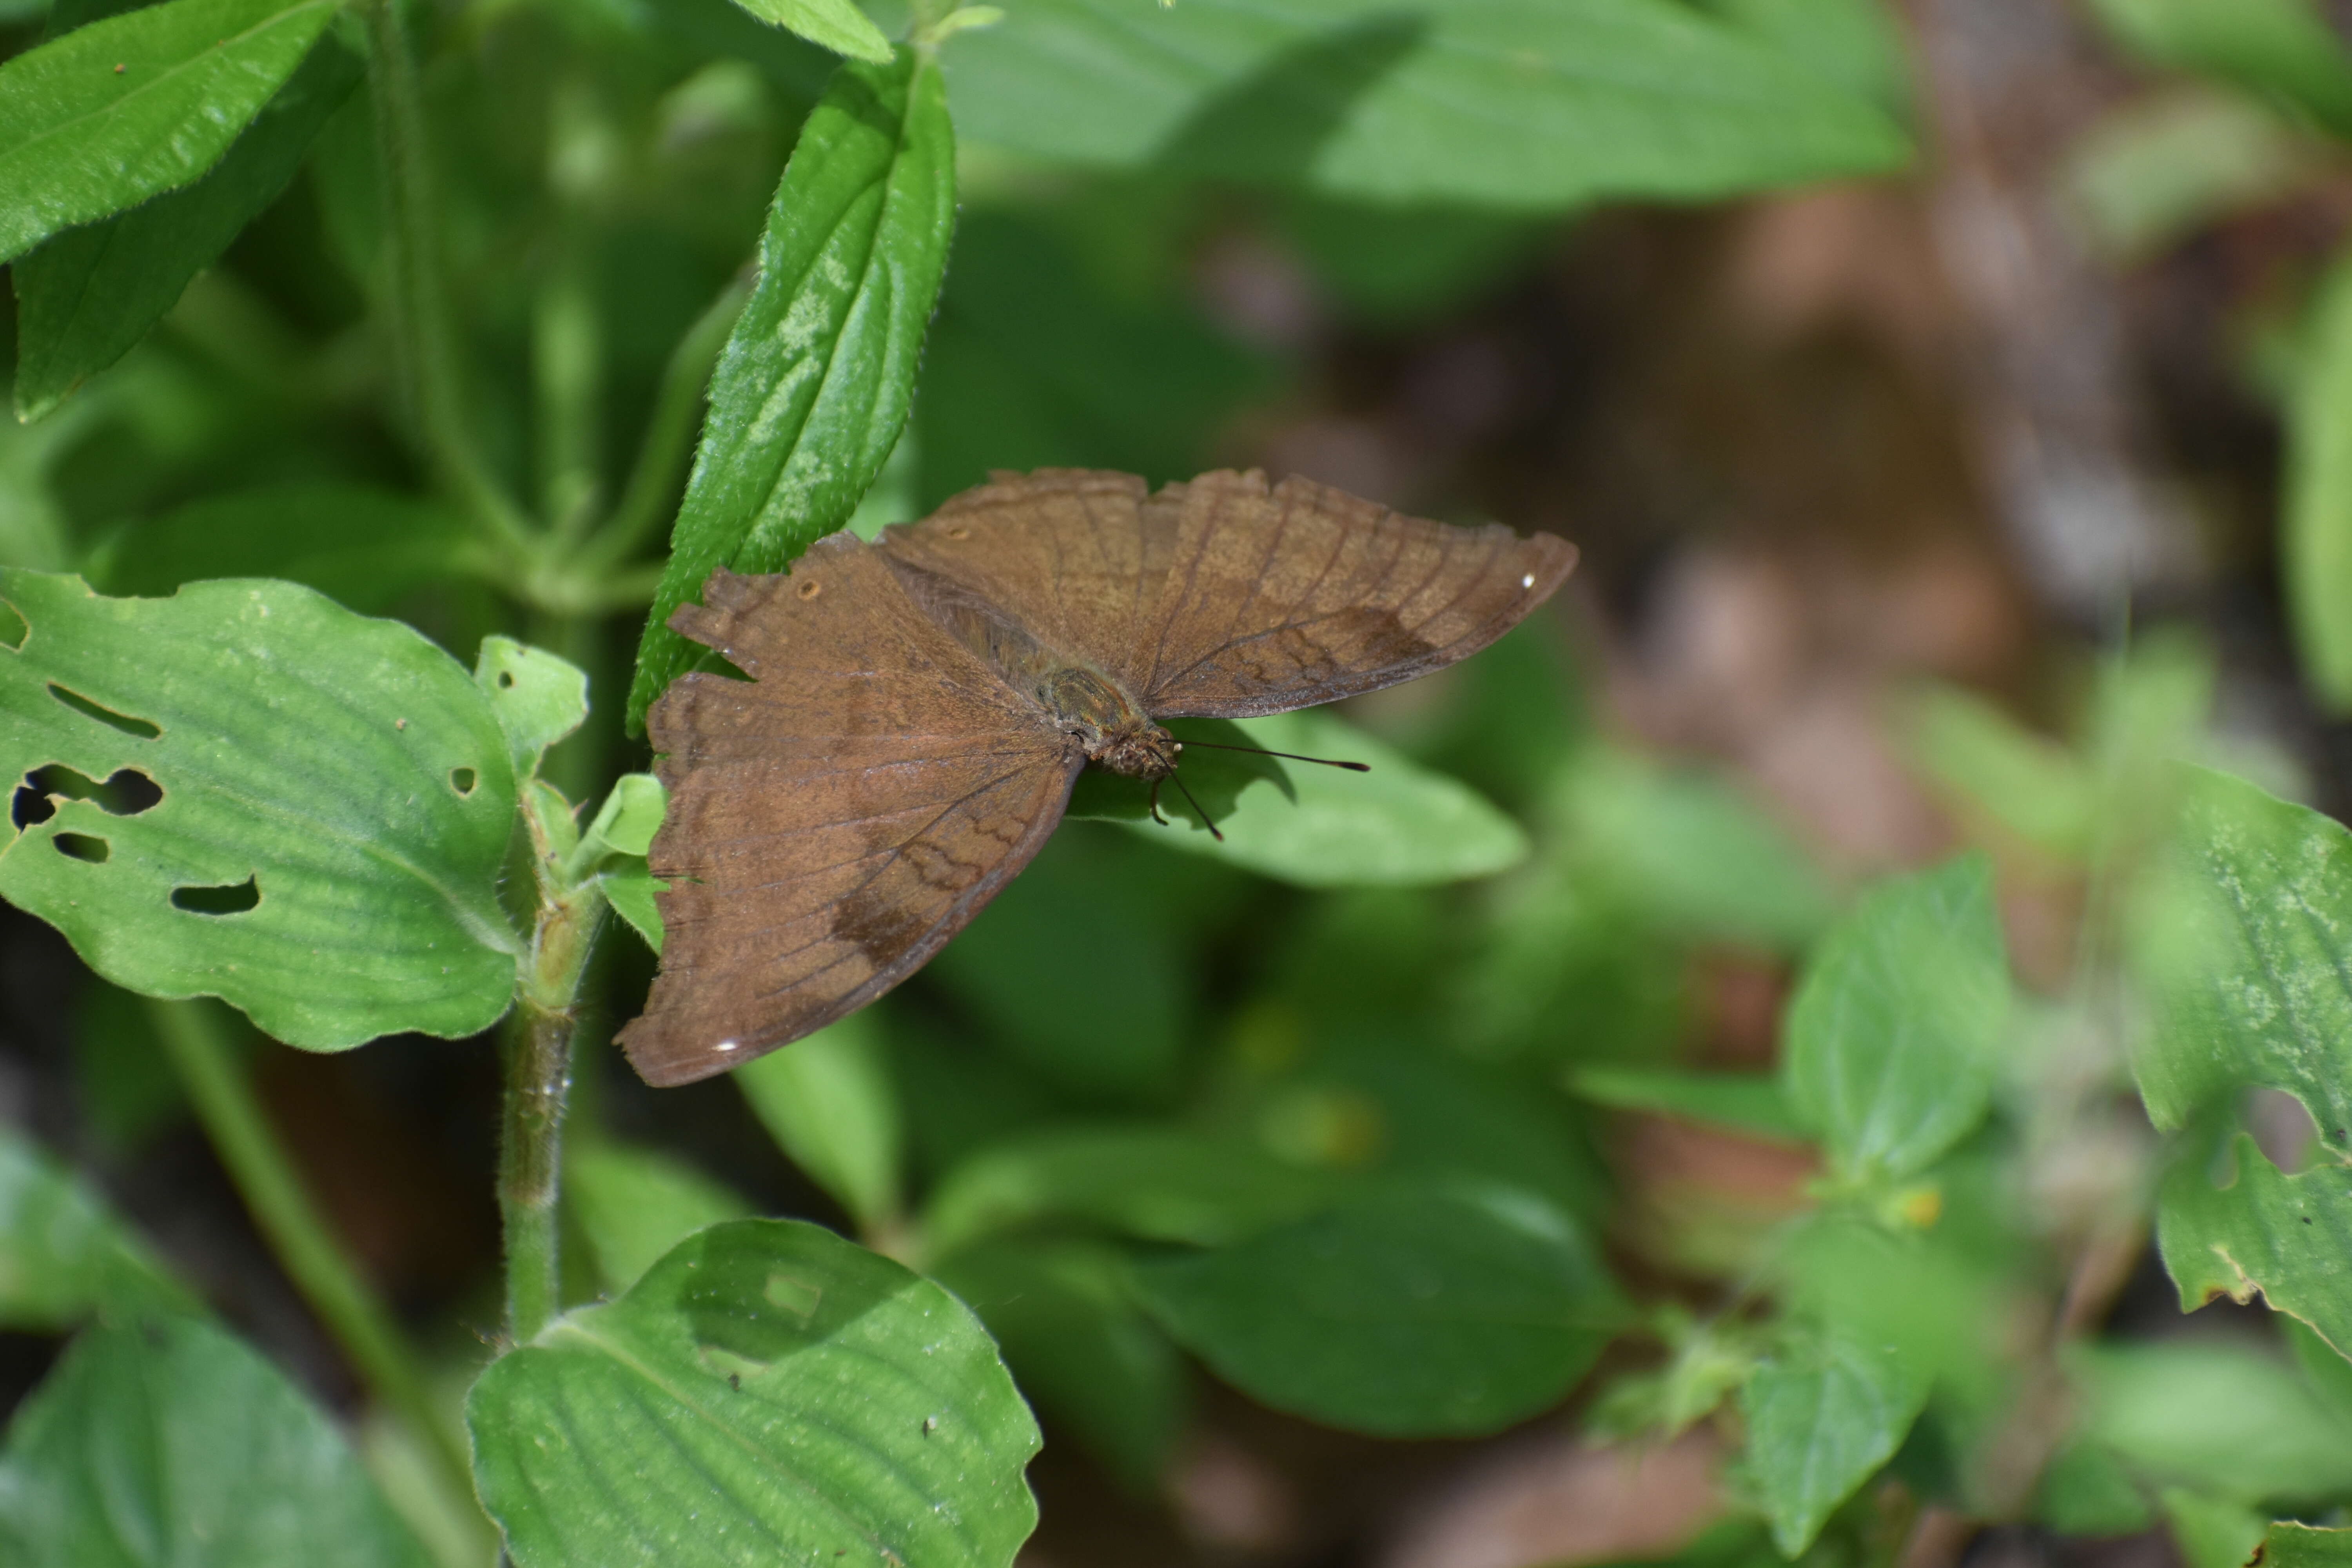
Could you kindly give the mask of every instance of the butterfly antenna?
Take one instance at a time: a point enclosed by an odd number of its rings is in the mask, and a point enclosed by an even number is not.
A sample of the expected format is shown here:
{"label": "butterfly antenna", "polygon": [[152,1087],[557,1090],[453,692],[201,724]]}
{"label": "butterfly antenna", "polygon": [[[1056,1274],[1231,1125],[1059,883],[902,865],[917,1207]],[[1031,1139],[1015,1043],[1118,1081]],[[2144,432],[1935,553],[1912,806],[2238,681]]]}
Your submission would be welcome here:
{"label": "butterfly antenna", "polygon": [[1223,842],[1223,835],[1211,820],[1178,774],[1170,774],[1169,778],[1192,806],[1202,824],[1210,831],[1214,840],[1220,843]]}
{"label": "butterfly antenna", "polygon": [[1234,751],[1331,766],[1356,772],[1370,772],[1370,764],[1360,762],[1318,758],[1278,752],[1255,747],[1194,741],[1183,742],[1184,746]]}

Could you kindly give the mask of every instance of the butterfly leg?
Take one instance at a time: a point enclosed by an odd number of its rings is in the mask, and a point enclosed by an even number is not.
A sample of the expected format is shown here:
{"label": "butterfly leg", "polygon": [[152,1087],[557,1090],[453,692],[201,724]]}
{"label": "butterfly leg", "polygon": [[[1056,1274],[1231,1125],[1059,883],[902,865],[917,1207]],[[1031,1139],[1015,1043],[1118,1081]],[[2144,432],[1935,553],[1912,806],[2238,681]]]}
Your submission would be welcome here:
{"label": "butterfly leg", "polygon": [[1160,812],[1159,801],[1160,788],[1163,779],[1154,779],[1151,783],[1150,796],[1150,814],[1152,820],[1158,825],[1168,826],[1168,821]]}

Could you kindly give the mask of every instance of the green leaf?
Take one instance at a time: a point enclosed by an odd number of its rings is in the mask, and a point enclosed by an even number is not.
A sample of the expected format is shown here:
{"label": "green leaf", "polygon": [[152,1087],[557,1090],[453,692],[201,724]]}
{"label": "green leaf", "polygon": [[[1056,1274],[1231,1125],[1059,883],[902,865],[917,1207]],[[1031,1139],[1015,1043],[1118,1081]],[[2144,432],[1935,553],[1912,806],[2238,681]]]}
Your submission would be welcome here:
{"label": "green leaf", "polygon": [[799,1561],[858,1567],[1007,1568],[1036,1518],[1022,1469],[1041,1446],[1034,1425],[978,1321],[941,1289],[811,1224],[749,1219],[718,1226],[682,1243],[616,1302],[575,1310],[489,1367],[467,1398],[478,1489],[520,1568],[631,1561],[688,1568]]}
{"label": "green leaf", "polygon": [[[1295,763],[1286,766],[1291,798],[1268,788],[1240,793],[1229,815],[1213,817],[1224,839],[1214,840],[1181,800],[1164,788],[1160,804],[1169,825],[1151,823],[1144,802],[1149,790],[1133,780],[1114,780],[1111,786],[1128,801],[1117,818],[1154,842],[1226,861],[1277,880],[1309,888],[1434,885],[1494,875],[1526,858],[1529,841],[1517,824],[1465,784],[1429,770],[1327,712],[1309,710],[1237,721],[1250,745],[1304,755],[1369,763],[1369,773]],[[1109,790],[1096,798],[1101,816],[1115,810],[1104,803]]]}
{"label": "green leaf", "polygon": [[2352,712],[2352,257],[2339,257],[2322,283],[2311,310],[2287,409],[2282,562],[2291,619],[2307,680],[2317,700],[2337,715]]}
{"label": "green leaf", "polygon": [[2260,1560],[2264,1568],[2352,1568],[2352,1529],[2322,1529],[2289,1521],[2274,1521],[2263,1534]]}
{"label": "green leaf", "polygon": [[2310,1325],[2339,1355],[2352,1354],[2352,1195],[2346,1193],[2342,1167],[2324,1166],[2298,1175],[2286,1175],[2272,1164],[2251,1137],[2242,1133],[2217,1147],[2211,1139],[2192,1134],[2177,1152],[2159,1188],[2157,1218],[2159,1249],[2187,1312],[2223,1295],[2244,1303],[2259,1289],[2269,1306]]}
{"label": "green leaf", "polygon": [[703,1227],[751,1215],[753,1207],[740,1194],[686,1162],[663,1152],[600,1139],[572,1141],[565,1152],[563,1198],[586,1241],[607,1290],[625,1290],[675,1247]]}
{"label": "green leaf", "polygon": [[903,50],[888,64],[845,63],[807,120],[778,189],[761,243],[760,278],[714,373],[705,427],[639,652],[626,721],[635,733],[651,701],[702,653],[666,625],[671,611],[696,596],[718,567],[751,574],[780,571],[816,539],[844,525],[889,456],[905,420],[927,323],[936,302],[954,220],[954,140],[937,69],[919,51]]}
{"label": "green leaf", "polygon": [[185,1307],[190,1300],[145,1247],[89,1187],[15,1131],[0,1127],[0,1329],[59,1332],[102,1307]]}
{"label": "green leaf", "polygon": [[28,1568],[171,1563],[175,1568],[427,1568],[426,1553],[384,1502],[331,1422],[251,1348],[202,1320],[168,1318],[149,1323],[96,1326],[77,1342],[16,1416],[0,1465],[0,1559]]}
{"label": "green leaf", "polygon": [[303,584],[362,614],[381,613],[428,582],[481,574],[487,568],[464,517],[436,503],[373,488],[336,483],[296,483],[209,499],[119,531],[101,542],[85,567],[86,576],[103,593],[166,597],[188,582],[223,577],[273,576]]}
{"label": "green leaf", "polygon": [[2216,1499],[2186,1488],[2167,1488],[2159,1494],[2172,1539],[2187,1568],[2246,1568],[2263,1543],[2265,1534],[2266,1516],[2241,1503]]}
{"label": "green leaf", "polygon": [[1932,779],[2017,837],[2054,855],[2078,860],[2089,853],[2097,815],[2098,784],[2085,764],[2065,747],[2025,729],[1994,704],[1973,693],[1953,687],[1933,686],[1919,691],[1907,714],[1909,749]]}
{"label": "green leaf", "polygon": [[[357,616],[298,584],[247,580],[194,584],[164,600],[100,598],[73,577],[0,571],[0,596],[29,628],[14,652],[0,644],[0,779],[41,773],[55,809],[0,849],[0,896],[57,926],[101,976],[149,996],[217,995],[247,1012],[268,1035],[309,1049],[338,1049],[399,1030],[462,1037],[488,1027],[509,1005],[520,947],[498,901],[495,884],[516,819],[514,774],[491,707],[460,668],[406,626]],[[116,793],[142,775],[162,796],[151,805]]]}
{"label": "green leaf", "polygon": [[1625,900],[1660,929],[1689,938],[1738,942],[1774,950],[1793,949],[1811,940],[1829,920],[1834,905],[1822,875],[1786,831],[1720,779],[1694,770],[1670,771],[1624,750],[1595,745],[1581,751],[1559,780],[1554,807],[1593,869],[1604,874]]}
{"label": "green leaf", "polygon": [[2203,769],[2182,769],[2187,789],[2179,815],[2176,852],[2166,874],[2137,902],[2134,943],[2138,967],[2156,1002],[2156,1025],[2136,1050],[2135,1069],[2150,1117],[2160,1129],[2181,1126],[2200,1107],[2248,1085],[2284,1090],[2304,1102],[2333,1159],[2352,1163],[2352,963],[2347,963],[2347,932],[2352,932],[2352,833],[2316,811],[2274,798],[2245,782]]}
{"label": "green leaf", "polygon": [[852,0],[737,0],[746,11],[762,20],[782,27],[822,47],[861,60],[885,65],[892,59],[892,45]]}
{"label": "green leaf", "polygon": [[1584,1374],[1623,1315],[1620,1298],[1580,1229],[1566,1214],[1528,1194],[1481,1183],[1382,1184],[1335,1210],[1216,1252],[1139,1266],[1138,1281],[1148,1303],[1171,1333],[1230,1383],[1263,1404],[1333,1426],[1391,1437],[1493,1432],[1553,1405]]}
{"label": "green leaf", "polygon": [[1891,119],[1738,28],[1721,25],[1673,0],[1466,0],[1402,15],[1364,0],[1194,0],[1150,12],[1117,0],[1029,0],[1000,27],[962,41],[948,59],[958,121],[967,137],[1060,160],[1309,188],[1381,203],[1439,202],[1555,210],[1609,197],[1698,199],[1829,176],[1886,172],[1909,157],[1908,141]]}
{"label": "green leaf", "polygon": [[210,169],[299,66],[337,9],[331,0],[169,0],[163,4],[97,21],[0,64],[0,260],[11,260],[54,234],[120,212],[194,180]]}
{"label": "green leaf", "polygon": [[1783,1085],[1801,1121],[1822,1137],[1834,1172],[1848,1183],[1869,1184],[1900,1178],[1927,1166],[1974,1126],[1988,1107],[2009,994],[2009,981],[1987,859],[1970,854],[1937,869],[1890,880],[1872,890],[1822,938],[1811,957],[1787,1016]]}
{"label": "green leaf", "polygon": [[622,775],[613,785],[583,837],[602,854],[644,858],[666,814],[666,794],[657,778],[649,773],[635,773]]}
{"label": "green leaf", "polygon": [[2133,100],[2106,115],[2066,152],[2063,182],[2071,212],[2104,256],[2126,264],[2148,259],[2209,225],[2282,198],[2317,174],[2321,148],[2269,110],[2235,93],[2191,85],[2147,100]]}
{"label": "green leaf", "polygon": [[883,1040],[872,1013],[858,1011],[789,1047],[733,1070],[732,1079],[777,1142],[802,1171],[843,1205],[865,1235],[873,1236],[897,1222],[902,1207],[903,1128]]}
{"label": "green leaf", "polygon": [[2091,0],[2091,9],[2120,43],[2152,64],[2193,72],[2227,81],[2299,110],[2339,136],[2352,135],[2352,60],[2314,0]]}
{"label": "green leaf", "polygon": [[925,1246],[942,1258],[992,1235],[1046,1222],[1084,1222],[1143,1239],[1214,1246],[1241,1240],[1322,1207],[1334,1191],[1328,1174],[1295,1167],[1240,1141],[1152,1126],[1058,1130],[1000,1142],[960,1164],[939,1184],[921,1216]]}
{"label": "green leaf", "polygon": [[1883,0],[1700,0],[1701,5],[1721,20],[1772,47],[1860,100],[1877,107],[1900,122],[1909,114],[1910,69],[1900,33]]}
{"label": "green leaf", "polygon": [[664,934],[655,894],[667,889],[668,884],[654,877],[639,863],[602,873],[597,879],[612,909],[636,931],[657,956],[661,952]]}
{"label": "green leaf", "polygon": [[976,1311],[999,1343],[1024,1394],[1060,1422],[1119,1480],[1138,1496],[1151,1496],[1181,1434],[1187,1394],[1182,1359],[1164,1334],[1139,1311],[1127,1285],[1128,1267],[1120,1252],[1098,1243],[1050,1240],[990,1243],[961,1252],[937,1269],[936,1278]]}
{"label": "green leaf", "polygon": [[1765,1074],[1706,1073],[1588,1067],[1570,1072],[1565,1082],[1579,1097],[1612,1108],[1654,1112],[1784,1142],[1802,1142],[1803,1134],[1780,1081]]}
{"label": "green leaf", "polygon": [[2255,1348],[2221,1341],[2179,1339],[2085,1347],[2067,1361],[2079,1402],[2078,1427],[2085,1436],[2116,1452],[2149,1483],[2188,1486],[2210,1497],[2246,1503],[2265,1500],[2301,1500],[2331,1497],[2352,1486],[2352,1431],[2332,1415],[2282,1360]]}
{"label": "green leaf", "polygon": [[1806,1335],[1763,1363],[1741,1393],[1748,1468],[1769,1511],[1775,1542],[1785,1556],[1794,1558],[1811,1545],[1832,1510],[1894,1455],[1924,1405],[1930,1384],[1893,1350],[1835,1334]]}
{"label": "green leaf", "polygon": [[499,635],[484,638],[479,647],[474,679],[485,695],[507,741],[514,774],[518,780],[534,777],[546,750],[573,732],[585,721],[588,710],[586,674],[557,656]]}
{"label": "green leaf", "polygon": [[176,302],[189,280],[215,261],[238,234],[285,189],[318,132],[365,72],[362,54],[331,36],[321,40],[215,166],[196,182],[105,220],[59,235],[14,262],[11,275],[18,300],[16,410],[22,420],[37,419],[128,351]]}

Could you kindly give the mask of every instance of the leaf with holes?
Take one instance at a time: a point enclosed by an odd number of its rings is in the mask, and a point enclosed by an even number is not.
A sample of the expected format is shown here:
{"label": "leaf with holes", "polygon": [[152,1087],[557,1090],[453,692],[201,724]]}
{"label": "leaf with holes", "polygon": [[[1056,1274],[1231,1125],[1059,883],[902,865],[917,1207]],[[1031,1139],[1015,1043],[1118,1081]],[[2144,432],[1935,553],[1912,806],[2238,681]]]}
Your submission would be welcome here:
{"label": "leaf with holes", "polygon": [[699,1568],[791,1562],[866,1568],[1005,1568],[1034,1526],[1036,1510],[1022,1472],[1041,1444],[1035,1426],[979,1322],[942,1289],[812,1224],[747,1219],[716,1226],[679,1244],[618,1301],[575,1310],[488,1368],[467,1397],[478,1491],[520,1568],[618,1562]]}
{"label": "leaf with holes", "polygon": [[2159,1189],[2157,1219],[2160,1253],[2189,1312],[2224,1294],[2244,1303],[2259,1289],[2269,1307],[2305,1322],[2340,1354],[2352,1353],[2352,1201],[2340,1167],[2325,1166],[2292,1176],[2274,1167],[2251,1137],[2240,1134],[2220,1148],[2210,1134],[2182,1139]]}
{"label": "leaf with holes", "polygon": [[585,673],[554,655],[500,636],[486,637],[479,647],[475,677],[508,740],[510,763],[518,780],[534,775],[546,751],[578,729],[589,712]]}
{"label": "leaf with holes", "polygon": [[515,777],[492,706],[460,667],[404,625],[360,617],[298,584],[248,579],[194,584],[171,599],[105,599],[71,576],[0,571],[0,776],[28,781],[15,793],[16,832],[0,853],[0,896],[59,928],[95,971],[125,988],[156,996],[220,995],[288,1044],[332,1050],[403,1030],[460,1037],[488,1026],[509,1005],[520,946],[498,901],[495,884],[515,822]]}
{"label": "leaf with holes", "polygon": [[2157,1002],[2157,1026],[2136,1053],[2135,1068],[2150,1117],[2160,1129],[2181,1126],[2200,1108],[2252,1085],[2295,1095],[2312,1115],[2331,1159],[2352,1163],[2352,832],[2316,811],[2273,797],[2251,783],[2203,769],[2183,768],[2186,789],[2172,858],[2135,907],[2136,959]]}

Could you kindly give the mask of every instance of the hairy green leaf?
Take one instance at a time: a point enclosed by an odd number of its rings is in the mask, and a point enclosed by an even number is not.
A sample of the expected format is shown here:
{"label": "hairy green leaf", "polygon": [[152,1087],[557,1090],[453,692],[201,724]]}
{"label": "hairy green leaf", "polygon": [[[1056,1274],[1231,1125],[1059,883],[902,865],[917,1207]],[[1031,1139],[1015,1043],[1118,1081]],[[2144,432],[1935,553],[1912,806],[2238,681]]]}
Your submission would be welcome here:
{"label": "hairy green leaf", "polygon": [[1468,1435],[1495,1431],[1554,1404],[1585,1373],[1622,1316],[1622,1300],[1580,1229],[1564,1212],[1525,1192],[1481,1183],[1383,1183],[1332,1211],[1222,1250],[1139,1266],[1139,1286],[1160,1321],[1223,1378],[1265,1405],[1340,1427],[1389,1436]]}
{"label": "hairy green leaf", "polygon": [[58,236],[14,262],[11,278],[18,299],[16,409],[23,421],[39,417],[121,356],[176,302],[188,281],[215,260],[242,229],[284,191],[321,126],[362,77],[365,63],[359,52],[331,36],[324,37],[211,171],[197,181],[109,218]]}
{"label": "hairy green leaf", "polygon": [[1794,1558],[1810,1546],[1832,1510],[1893,1455],[1925,1403],[1930,1384],[1898,1352],[1835,1334],[1807,1334],[1763,1363],[1743,1390],[1740,1402],[1748,1430],[1747,1459],[1770,1517],[1774,1541],[1784,1555]]}
{"label": "hairy green leaf", "polygon": [[146,1247],[84,1183],[61,1167],[20,1133],[0,1127],[0,1327],[21,1331],[61,1331],[102,1307],[185,1306],[189,1300]]}
{"label": "hairy green leaf", "polygon": [[861,60],[882,64],[891,61],[893,47],[853,0],[737,0],[747,12],[822,47]]}
{"label": "hairy green leaf", "polygon": [[2323,282],[2313,305],[2287,411],[2281,566],[2292,620],[2306,677],[2317,699],[2337,714],[2352,712],[2352,257],[2339,258]]}
{"label": "hairy green leaf", "polygon": [[737,1069],[730,1075],[754,1111],[794,1163],[845,1209],[865,1234],[872,1234],[898,1220],[902,1205],[903,1132],[896,1090],[873,1013],[861,1011]]}
{"label": "hairy green leaf", "polygon": [[2162,1129],[2181,1126],[2199,1109],[2247,1085],[2293,1093],[2308,1109],[2333,1159],[2352,1163],[2352,833],[2318,812],[2274,798],[2249,783],[2203,769],[2183,769],[2186,787],[2169,871],[2137,901],[2135,942],[2139,966],[2157,1002],[2157,1021],[2136,1054],[2135,1068],[2150,1118]]}
{"label": "hairy green leaf", "polygon": [[994,1234],[1046,1222],[1086,1222],[1144,1239],[1213,1246],[1240,1240],[1321,1207],[1334,1189],[1328,1175],[1285,1163],[1247,1142],[1171,1129],[1142,1126],[1059,1130],[1002,1142],[955,1168],[940,1182],[921,1215],[925,1244],[941,1257]]}
{"label": "hairy green leaf", "polygon": [[1992,901],[1990,865],[1980,856],[1968,856],[1931,871],[1889,880],[1868,894],[1823,937],[1811,955],[1788,1014],[1783,1082],[1792,1107],[1822,1139],[1832,1167],[1847,1182],[1868,1183],[1901,1178],[1929,1164],[1971,1129],[1987,1110],[2010,991],[2001,935]]}
{"label": "hairy green leaf", "polygon": [[752,1206],[741,1195],[688,1163],[665,1152],[596,1138],[566,1141],[562,1196],[610,1292],[625,1291],[671,1249],[705,1226],[752,1215]]}
{"label": "hairy green leaf", "polygon": [[331,1422],[251,1348],[201,1319],[167,1318],[145,1323],[95,1326],[78,1341],[15,1417],[0,1461],[0,1559],[27,1568],[110,1568],[167,1563],[176,1568],[426,1568],[428,1559],[417,1541],[393,1513]]}
{"label": "hairy green leaf", "polygon": [[663,944],[663,930],[655,895],[667,889],[667,884],[651,876],[641,862],[601,873],[597,880],[613,910],[658,954]]}
{"label": "hairy green leaf", "polygon": [[573,1311],[487,1370],[467,1398],[478,1489],[520,1568],[634,1562],[692,1568],[798,1561],[869,1567],[1007,1568],[1036,1516],[1022,1469],[1041,1445],[1034,1424],[978,1321],[940,1288],[814,1225],[748,1219],[717,1226],[682,1243],[617,1301]]}
{"label": "hairy green leaf", "polygon": [[99,973],[129,989],[157,996],[220,995],[288,1044],[331,1050],[404,1029],[458,1037],[488,1027],[509,1005],[520,945],[496,897],[496,880],[516,819],[514,774],[490,703],[449,658],[404,625],[364,619],[296,584],[248,580],[197,584],[165,600],[100,598],[75,577],[0,571],[0,596],[26,626],[18,647],[0,647],[0,779],[26,779],[51,809],[0,849],[0,896],[56,925]]}
{"label": "hairy green leaf", "polygon": [[1180,1435],[1187,1403],[1183,1361],[1169,1340],[1140,1310],[1127,1285],[1128,1265],[1122,1253],[1104,1243],[1024,1239],[991,1242],[961,1252],[940,1266],[934,1277],[973,1309],[998,1342],[1024,1394],[1063,1423],[1114,1476],[1139,1496],[1150,1496]]}
{"label": "hairy green leaf", "polygon": [[2325,1166],[2294,1176],[2278,1171],[2251,1137],[2241,1134],[2224,1143],[2193,1134],[2177,1152],[2159,1190],[2157,1216],[2159,1248],[2187,1311],[2223,1295],[2244,1303],[2259,1289],[2269,1307],[2309,1324],[2340,1355],[2352,1355],[2352,1195],[2346,1193],[2342,1167]]}
{"label": "hairy green leaf", "polygon": [[776,194],[761,245],[760,276],[711,379],[709,411],[639,653],[626,718],[635,733],[647,707],[702,651],[667,626],[671,611],[695,597],[716,568],[751,574],[780,571],[816,539],[844,525],[891,453],[906,417],[926,327],[940,290],[954,216],[954,137],[937,69],[920,52],[904,49],[888,64],[845,63],[805,124]]}
{"label": "hairy green leaf", "polygon": [[63,230],[118,213],[196,179],[217,163],[252,119],[296,70],[336,11],[331,0],[166,0],[165,4],[107,17],[0,63],[0,261],[13,258]]}
{"label": "hairy green leaf", "polygon": [[1884,172],[1906,160],[1908,142],[1891,118],[1747,32],[1671,0],[1475,0],[1400,13],[1368,0],[1193,0],[1152,11],[1115,0],[1034,0],[1012,9],[1004,26],[961,41],[948,58],[957,114],[967,136],[1061,160],[1283,184],[1387,203],[1444,201],[1522,208],[1561,208],[1611,196],[1696,199],[1827,176]]}

